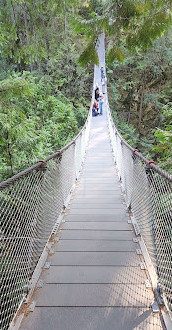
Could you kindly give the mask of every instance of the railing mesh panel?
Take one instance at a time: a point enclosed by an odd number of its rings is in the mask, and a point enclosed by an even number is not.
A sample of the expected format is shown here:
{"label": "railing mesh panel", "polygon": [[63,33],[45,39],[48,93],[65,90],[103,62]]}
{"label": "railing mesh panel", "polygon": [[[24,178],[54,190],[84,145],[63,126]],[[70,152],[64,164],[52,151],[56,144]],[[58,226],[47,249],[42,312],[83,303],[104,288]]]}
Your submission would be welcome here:
{"label": "railing mesh panel", "polygon": [[149,256],[150,257],[158,279],[157,286],[163,298],[170,315],[171,317],[172,309],[172,178],[169,174],[147,161],[138,151],[131,148],[122,138],[115,127],[110,111],[108,101],[107,102],[107,112],[111,142],[120,180],[121,180],[123,193],[126,199],[127,205],[132,215],[133,223],[136,223],[147,249]]}
{"label": "railing mesh panel", "polygon": [[46,163],[42,162],[34,169],[23,175],[18,175],[17,180],[12,178],[10,182],[0,184],[0,276],[1,280],[0,285],[1,290],[0,307],[0,329],[8,329],[9,325],[13,318],[23,297],[24,292],[29,284],[40,257],[62,210],[78,175],[83,161],[88,140],[90,127],[90,114],[85,126],[81,132],[71,144],[47,159]]}

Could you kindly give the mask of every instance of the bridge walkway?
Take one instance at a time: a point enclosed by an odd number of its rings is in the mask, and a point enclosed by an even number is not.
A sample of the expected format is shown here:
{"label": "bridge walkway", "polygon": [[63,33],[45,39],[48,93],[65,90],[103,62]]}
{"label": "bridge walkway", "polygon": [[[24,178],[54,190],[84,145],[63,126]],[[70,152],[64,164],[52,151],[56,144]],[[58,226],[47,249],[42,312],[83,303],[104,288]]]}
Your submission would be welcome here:
{"label": "bridge walkway", "polygon": [[148,272],[140,269],[140,263],[144,262],[143,257],[135,252],[139,247],[137,243],[133,242],[134,234],[132,227],[128,222],[129,218],[114,163],[108,132],[106,112],[105,106],[103,116],[93,117],[92,121],[91,132],[88,149],[82,172],[72,196],[71,200],[58,234],[59,239],[54,246],[55,253],[49,256],[50,268],[43,270],[41,278],[44,282],[43,287],[34,291],[33,299],[36,303],[34,311],[26,316],[21,325],[22,330],[30,329],[49,330],[123,330],[144,329],[155,330],[164,329],[159,314],[153,315],[150,305],[154,298],[152,290],[146,288],[145,282],[149,277]]}

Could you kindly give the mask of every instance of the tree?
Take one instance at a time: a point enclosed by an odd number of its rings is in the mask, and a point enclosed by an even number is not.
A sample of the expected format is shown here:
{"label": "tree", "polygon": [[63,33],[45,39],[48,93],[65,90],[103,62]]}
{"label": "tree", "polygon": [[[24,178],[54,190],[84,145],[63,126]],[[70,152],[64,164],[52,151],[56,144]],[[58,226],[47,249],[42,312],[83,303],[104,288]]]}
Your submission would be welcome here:
{"label": "tree", "polygon": [[[46,158],[56,150],[59,149],[74,138],[77,134],[82,116],[74,107],[72,102],[71,102],[61,94],[53,95],[53,89],[50,83],[49,77],[39,78],[26,71],[22,76],[9,78],[0,82],[0,149],[1,153],[0,162],[1,181],[36,162],[40,159]],[[80,108],[80,103],[77,107]]]}
{"label": "tree", "polygon": [[93,75],[91,67],[83,68],[77,65],[78,55],[82,46],[80,37],[74,35],[70,24],[71,16],[77,14],[83,1],[81,0],[49,1],[43,0],[3,0],[0,15],[0,109],[1,128],[0,137],[0,146],[1,156],[0,160],[1,180],[5,179],[39,160],[45,158],[56,150],[62,147],[76,135],[86,119],[88,112],[87,106],[90,101],[90,94]]}
{"label": "tree", "polygon": [[[121,64],[117,59],[107,67],[107,71],[109,84],[109,98],[111,110],[116,124],[123,137],[136,148],[137,147],[146,157],[155,161],[167,171],[171,171],[171,156],[172,145],[171,134],[172,130],[171,123],[171,95],[172,91],[171,84],[172,84],[171,73],[172,53],[171,48],[172,42],[171,35],[170,31],[154,42],[153,49],[149,49],[145,51],[138,51],[137,54],[131,54],[124,47],[125,59]],[[130,124],[134,128],[134,135],[130,129]]]}
{"label": "tree", "polygon": [[51,55],[52,49],[57,51],[60,43],[63,39],[67,32],[67,20],[70,15],[75,12],[80,1],[78,0],[70,0],[60,1],[52,0],[48,1],[44,0],[3,0],[2,3],[0,15],[1,28],[0,41],[0,47],[2,44],[3,55],[9,58],[10,61],[17,64],[19,70],[28,69],[31,71],[38,67],[42,60],[46,59]]}
{"label": "tree", "polygon": [[[171,14],[172,2],[169,0],[161,1],[163,0],[133,0],[131,1],[125,0],[121,2],[117,0],[104,1],[103,12],[99,10],[96,13],[92,13],[92,19],[75,19],[75,32],[84,34],[88,41],[87,47],[81,55],[80,58],[80,63],[85,65],[85,57],[87,57],[87,61],[97,63],[97,58],[95,55],[95,45],[98,37],[104,30],[109,40],[108,60],[111,62],[116,58],[121,61],[124,57],[124,54],[121,48],[121,44],[125,43],[125,47],[133,51],[140,49],[144,50],[152,46],[154,40],[161,36],[171,25]],[[92,51],[91,56],[89,55],[91,49]]]}

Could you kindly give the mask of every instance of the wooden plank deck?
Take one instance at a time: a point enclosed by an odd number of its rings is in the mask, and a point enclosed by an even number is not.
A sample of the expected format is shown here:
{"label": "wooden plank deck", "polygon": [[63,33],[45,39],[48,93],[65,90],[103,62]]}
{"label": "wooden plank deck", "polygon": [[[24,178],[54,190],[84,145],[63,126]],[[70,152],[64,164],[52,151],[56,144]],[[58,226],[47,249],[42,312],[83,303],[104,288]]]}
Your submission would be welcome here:
{"label": "wooden plank deck", "polygon": [[36,291],[32,299],[37,302],[34,312],[27,315],[21,325],[21,330],[50,330],[124,330],[143,329],[155,330],[164,329],[159,315],[153,315],[149,307],[154,298],[152,291],[146,288],[145,281],[148,277],[148,273],[140,269],[140,262],[144,261],[142,256],[137,255],[136,250],[139,246],[133,242],[134,233],[131,226],[128,222],[129,217],[126,211],[126,207],[114,163],[108,133],[106,113],[105,108],[103,116],[92,118],[92,125],[89,146],[83,170],[65,216],[65,223],[62,223],[59,235],[60,239],[55,246],[55,253],[49,257],[50,269],[44,270],[41,277],[44,281],[44,286]]}

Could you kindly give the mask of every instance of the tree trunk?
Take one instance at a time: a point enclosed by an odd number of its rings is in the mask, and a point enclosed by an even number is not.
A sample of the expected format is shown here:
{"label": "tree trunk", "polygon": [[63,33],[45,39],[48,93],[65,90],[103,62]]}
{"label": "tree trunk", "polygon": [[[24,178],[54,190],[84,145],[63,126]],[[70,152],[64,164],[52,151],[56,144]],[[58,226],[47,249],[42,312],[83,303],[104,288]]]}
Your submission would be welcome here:
{"label": "tree trunk", "polygon": [[140,133],[141,130],[141,123],[142,119],[143,107],[143,103],[144,91],[144,87],[142,84],[141,89],[140,103],[139,110],[139,114],[138,125],[138,129],[140,135],[141,131]]}
{"label": "tree trunk", "polygon": [[129,110],[127,123],[130,124],[131,110],[131,99],[130,101]]}
{"label": "tree trunk", "polygon": [[[27,14],[27,12],[25,10],[26,6],[25,4],[25,6],[23,15],[24,19],[24,23],[26,32],[26,38],[27,44],[29,47],[30,43],[29,31],[28,27]],[[33,63],[31,59],[30,61],[30,70],[32,73],[33,69]]]}
{"label": "tree trunk", "polygon": [[12,177],[14,174],[13,167],[12,158],[12,154],[10,144],[8,141],[7,150],[8,148],[9,162],[11,170]]}

